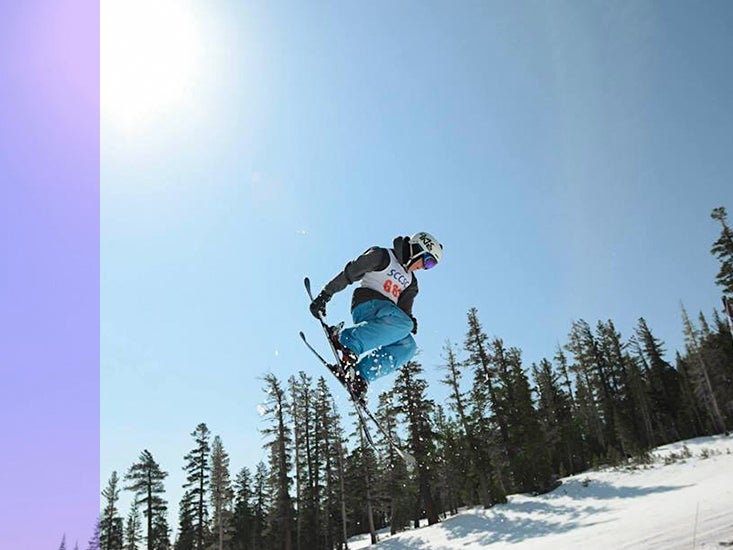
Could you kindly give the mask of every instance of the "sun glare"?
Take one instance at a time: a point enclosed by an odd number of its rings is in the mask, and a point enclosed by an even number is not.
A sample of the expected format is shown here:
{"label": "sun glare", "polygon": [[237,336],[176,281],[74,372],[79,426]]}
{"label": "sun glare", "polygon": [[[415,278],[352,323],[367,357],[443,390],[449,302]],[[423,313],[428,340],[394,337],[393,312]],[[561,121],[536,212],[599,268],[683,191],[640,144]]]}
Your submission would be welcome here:
{"label": "sun glare", "polygon": [[101,111],[103,118],[123,130],[134,131],[151,123],[160,115],[185,109],[192,104],[201,52],[201,39],[195,16],[189,2],[182,0],[102,0],[100,24],[101,58]]}

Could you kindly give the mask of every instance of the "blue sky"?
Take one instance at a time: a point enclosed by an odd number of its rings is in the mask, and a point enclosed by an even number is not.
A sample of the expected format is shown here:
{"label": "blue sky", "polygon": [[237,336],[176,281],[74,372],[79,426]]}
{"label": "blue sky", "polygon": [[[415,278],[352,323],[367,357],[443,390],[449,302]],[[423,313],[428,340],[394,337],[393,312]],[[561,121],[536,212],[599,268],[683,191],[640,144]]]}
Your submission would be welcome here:
{"label": "blue sky", "polygon": [[[462,343],[468,308],[475,306],[486,331],[523,350],[526,366],[554,354],[575,319],[612,319],[626,338],[642,315],[672,354],[682,346],[680,302],[693,314],[718,307],[720,294],[713,281],[719,265],[708,252],[720,229],[708,214],[717,205],[733,210],[733,6],[727,2],[494,2],[246,3],[218,1],[201,6],[185,3],[162,16],[158,34],[142,52],[158,49],[178,26],[192,27],[197,49],[167,51],[184,97],[159,96],[129,125],[119,123],[128,113],[105,97],[105,49],[102,53],[101,326],[101,479],[105,484],[112,470],[125,471],[146,447],[171,474],[166,484],[171,507],[176,509],[181,495],[183,457],[194,444],[189,432],[201,421],[222,438],[235,472],[264,458],[257,405],[264,401],[261,376],[270,371],[283,380],[303,369],[315,377],[324,374],[296,336],[302,328],[319,344],[319,328],[308,312],[301,279],[307,274],[320,288],[350,259],[371,245],[390,245],[393,236],[427,230],[445,244],[444,263],[420,276],[421,290],[414,309],[421,325],[417,339],[432,398],[441,399],[441,349],[446,339]],[[131,74],[120,97],[141,99],[157,93],[154,85]],[[348,290],[328,304],[331,319],[348,318]],[[136,36],[135,27],[102,20],[102,42],[112,29],[123,37]],[[389,388],[392,378],[374,383],[373,394]]]}

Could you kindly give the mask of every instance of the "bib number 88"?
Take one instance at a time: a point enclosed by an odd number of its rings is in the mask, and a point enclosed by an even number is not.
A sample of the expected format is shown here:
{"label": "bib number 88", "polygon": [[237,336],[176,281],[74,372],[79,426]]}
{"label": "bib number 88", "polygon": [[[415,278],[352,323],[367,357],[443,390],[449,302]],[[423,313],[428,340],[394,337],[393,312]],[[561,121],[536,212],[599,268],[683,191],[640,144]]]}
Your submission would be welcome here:
{"label": "bib number 88", "polygon": [[398,298],[402,290],[399,285],[395,284],[389,279],[384,282],[383,288],[386,293],[391,294],[396,298]]}

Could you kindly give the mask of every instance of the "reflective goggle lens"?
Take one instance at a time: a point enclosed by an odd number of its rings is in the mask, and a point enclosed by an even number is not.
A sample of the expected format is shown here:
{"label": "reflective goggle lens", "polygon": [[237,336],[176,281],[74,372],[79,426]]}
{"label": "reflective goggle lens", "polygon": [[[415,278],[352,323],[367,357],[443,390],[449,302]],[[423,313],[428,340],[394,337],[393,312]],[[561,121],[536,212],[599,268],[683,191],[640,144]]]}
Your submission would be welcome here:
{"label": "reflective goggle lens", "polygon": [[428,253],[425,253],[423,257],[423,265],[424,269],[430,269],[436,266],[438,262],[437,261],[435,257]]}

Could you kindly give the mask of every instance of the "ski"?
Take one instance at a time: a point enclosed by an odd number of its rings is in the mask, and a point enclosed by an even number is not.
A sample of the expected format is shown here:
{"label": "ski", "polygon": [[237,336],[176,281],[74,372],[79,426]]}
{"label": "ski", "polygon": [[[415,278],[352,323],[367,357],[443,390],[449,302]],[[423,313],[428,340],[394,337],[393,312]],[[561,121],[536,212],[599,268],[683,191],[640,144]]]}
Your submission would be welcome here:
{"label": "ski", "polygon": [[376,447],[371,435],[364,413],[365,408],[363,407],[354,399],[349,390],[339,378],[335,370],[334,366],[327,362],[323,357],[308,341],[304,333],[300,331],[300,336],[304,343],[310,350],[324,365],[345,388],[349,394],[349,399],[353,405],[359,419],[365,437],[370,446],[376,450]]}
{"label": "ski", "polygon": [[[341,363],[337,350],[331,338],[330,327],[321,316],[319,320],[335,358],[336,364],[332,365],[309,343],[303,331],[299,333],[302,340],[308,348],[320,361],[339,381],[345,388],[353,405],[358,417],[366,439],[370,445],[376,450],[366,419],[368,418],[380,432],[390,446],[408,465],[416,466],[417,462],[412,454],[400,448],[391,435],[381,424],[368,407],[360,403],[356,400],[348,387],[339,377],[336,371],[339,367]],[[309,298],[312,302],[314,298],[312,293],[310,279],[306,276],[304,280],[304,285]]]}

